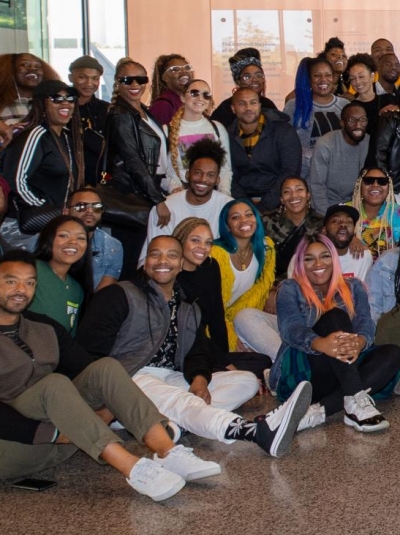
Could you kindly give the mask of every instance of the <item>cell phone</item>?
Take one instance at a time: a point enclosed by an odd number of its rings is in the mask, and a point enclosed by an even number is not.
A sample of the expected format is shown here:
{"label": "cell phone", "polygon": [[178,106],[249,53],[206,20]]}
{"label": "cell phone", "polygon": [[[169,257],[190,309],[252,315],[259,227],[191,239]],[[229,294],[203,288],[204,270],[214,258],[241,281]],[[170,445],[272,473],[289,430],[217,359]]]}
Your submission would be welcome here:
{"label": "cell phone", "polygon": [[54,486],[57,484],[55,481],[45,480],[31,478],[27,478],[16,482],[11,485],[11,487],[29,490],[38,491],[42,491]]}

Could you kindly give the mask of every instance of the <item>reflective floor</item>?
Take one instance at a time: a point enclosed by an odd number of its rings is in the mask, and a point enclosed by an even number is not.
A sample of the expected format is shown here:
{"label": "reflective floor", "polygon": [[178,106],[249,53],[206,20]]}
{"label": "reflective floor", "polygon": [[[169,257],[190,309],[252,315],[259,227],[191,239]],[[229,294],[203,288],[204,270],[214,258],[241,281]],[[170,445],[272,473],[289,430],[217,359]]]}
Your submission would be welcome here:
{"label": "reflective floor", "polygon": [[[227,445],[189,435],[183,439],[184,445],[195,448],[195,452],[205,459],[214,460],[222,465],[223,475],[188,484],[178,495],[164,502],[156,503],[132,490],[121,476],[109,467],[99,465],[80,452],[59,467],[39,473],[38,477],[57,480],[57,486],[39,493],[8,488],[7,484],[0,484],[0,535],[32,535],[55,534],[78,535],[92,534],[177,535],[239,534],[248,535],[291,534],[320,535],[399,535],[400,485],[400,397],[395,397],[387,402],[380,402],[379,406],[392,424],[388,431],[369,435],[358,433],[342,424],[342,415],[335,416],[325,426],[296,435],[290,453],[280,460],[269,457],[254,444],[242,443]],[[275,407],[275,400],[269,396],[258,396],[237,411],[248,418]],[[126,432],[122,432],[129,449],[139,455],[149,455],[148,450],[139,446]]]}

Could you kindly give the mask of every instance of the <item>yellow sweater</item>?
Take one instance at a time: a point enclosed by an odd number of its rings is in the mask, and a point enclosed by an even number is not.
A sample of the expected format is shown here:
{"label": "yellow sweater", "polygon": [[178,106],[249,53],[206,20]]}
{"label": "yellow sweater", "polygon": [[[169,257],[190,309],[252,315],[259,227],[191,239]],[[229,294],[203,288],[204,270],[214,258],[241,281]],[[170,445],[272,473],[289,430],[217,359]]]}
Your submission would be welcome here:
{"label": "yellow sweater", "polygon": [[234,282],[234,274],[231,266],[229,253],[221,247],[214,245],[211,251],[211,256],[217,260],[220,267],[222,283],[222,295],[225,311],[225,320],[227,325],[229,348],[230,352],[236,350],[237,337],[233,325],[233,319],[240,310],[247,308],[256,308],[262,310],[269,295],[269,292],[275,279],[275,265],[276,255],[273,242],[270,238],[266,237],[265,242],[268,247],[265,259],[264,268],[259,279],[255,282],[253,286],[233,303],[227,307],[227,304],[231,299]]}

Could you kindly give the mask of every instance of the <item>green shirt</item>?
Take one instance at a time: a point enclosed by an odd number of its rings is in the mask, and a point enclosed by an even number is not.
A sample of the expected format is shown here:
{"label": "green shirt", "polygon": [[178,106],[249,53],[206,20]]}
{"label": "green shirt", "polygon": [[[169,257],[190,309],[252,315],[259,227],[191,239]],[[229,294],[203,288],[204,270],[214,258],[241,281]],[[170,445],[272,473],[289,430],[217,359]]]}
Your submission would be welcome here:
{"label": "green shirt", "polygon": [[55,274],[47,262],[37,260],[36,263],[38,284],[37,285],[35,296],[29,308],[31,310],[38,313],[45,314],[59,322],[72,336],[75,336],[77,328],[78,313],[83,301],[83,290],[77,281],[76,281],[68,274],[65,282]]}

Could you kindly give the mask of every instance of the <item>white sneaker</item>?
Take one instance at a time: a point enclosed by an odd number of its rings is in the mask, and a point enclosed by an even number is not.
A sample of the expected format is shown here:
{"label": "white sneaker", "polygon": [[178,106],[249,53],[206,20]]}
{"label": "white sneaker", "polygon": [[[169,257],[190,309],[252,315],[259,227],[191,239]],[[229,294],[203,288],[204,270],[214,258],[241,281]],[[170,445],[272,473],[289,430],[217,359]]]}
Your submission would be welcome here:
{"label": "white sneaker", "polygon": [[178,445],[171,449],[165,458],[159,458],[156,453],[154,456],[154,461],[170,472],[177,474],[187,481],[192,481],[198,479],[217,475],[221,473],[221,469],[220,465],[214,462],[202,460],[193,453],[193,449]]}
{"label": "white sneaker", "polygon": [[296,388],[288,400],[280,406],[266,415],[260,415],[253,420],[257,423],[256,438],[257,444],[273,457],[281,457],[288,449],[299,424],[307,410],[311,402],[312,388],[309,382],[303,380]]}
{"label": "white sneaker", "polygon": [[312,428],[325,423],[326,419],[325,408],[318,403],[314,404],[310,406],[298,425],[297,432],[301,431],[305,429]]}
{"label": "white sneaker", "polygon": [[147,495],[155,501],[160,501],[168,498],[174,495],[184,487],[186,482],[182,477],[163,468],[153,461],[142,457],[134,466],[131,471],[127,482],[137,491],[141,494]]}
{"label": "white sneaker", "polygon": [[352,396],[344,396],[344,407],[345,411],[344,422],[346,425],[354,427],[357,430],[361,432],[373,432],[382,430],[389,427],[389,423],[375,407],[375,404],[372,398],[368,394],[369,390],[365,391],[361,391]]}
{"label": "white sneaker", "polygon": [[271,389],[269,379],[271,369],[265,369],[263,372],[264,380],[266,388],[270,393],[271,395],[275,397],[277,396],[277,392]]}

